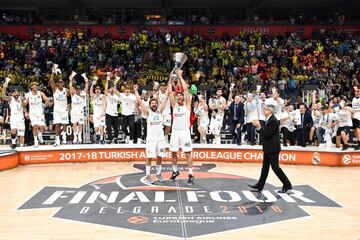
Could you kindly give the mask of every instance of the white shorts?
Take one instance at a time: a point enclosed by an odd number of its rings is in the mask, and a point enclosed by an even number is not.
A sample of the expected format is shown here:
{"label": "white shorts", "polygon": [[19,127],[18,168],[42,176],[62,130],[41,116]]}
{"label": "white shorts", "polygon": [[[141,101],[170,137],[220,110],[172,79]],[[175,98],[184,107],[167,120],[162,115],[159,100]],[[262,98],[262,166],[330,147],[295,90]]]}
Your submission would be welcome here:
{"label": "white shorts", "polygon": [[170,145],[169,150],[173,152],[177,152],[179,149],[180,147],[183,152],[188,152],[192,151],[192,147],[190,130],[175,130],[173,129],[171,134],[170,141]]}
{"label": "white shorts", "polygon": [[161,140],[157,141],[152,141],[146,142],[146,154],[147,158],[165,157],[166,155],[165,140]]}
{"label": "white shorts", "polygon": [[105,116],[101,117],[99,116],[93,115],[93,120],[94,128],[98,128],[100,126],[105,126],[106,121],[105,120]]}
{"label": "white shorts", "polygon": [[54,112],[53,115],[53,124],[64,124],[64,125],[69,123],[69,120],[68,111],[64,111],[66,112]]}
{"label": "white shorts", "polygon": [[17,135],[20,136],[25,136],[25,124],[24,119],[17,119],[19,118],[13,119],[10,117],[10,128],[13,129],[17,129]]}
{"label": "white shorts", "polygon": [[223,115],[216,115],[211,118],[210,124],[209,128],[210,126],[210,132],[215,135],[219,135],[220,134],[223,122]]}
{"label": "white shorts", "polygon": [[84,124],[84,114],[83,112],[77,113],[76,113],[72,111],[71,114],[71,123],[75,123]]}
{"label": "white shorts", "polygon": [[41,126],[45,126],[45,121],[44,114],[42,113],[32,113],[30,115],[29,113],[29,117],[31,122],[32,127],[33,126],[37,125]]}
{"label": "white shorts", "polygon": [[171,127],[172,117],[171,119],[171,114],[164,114],[163,117],[163,126]]}

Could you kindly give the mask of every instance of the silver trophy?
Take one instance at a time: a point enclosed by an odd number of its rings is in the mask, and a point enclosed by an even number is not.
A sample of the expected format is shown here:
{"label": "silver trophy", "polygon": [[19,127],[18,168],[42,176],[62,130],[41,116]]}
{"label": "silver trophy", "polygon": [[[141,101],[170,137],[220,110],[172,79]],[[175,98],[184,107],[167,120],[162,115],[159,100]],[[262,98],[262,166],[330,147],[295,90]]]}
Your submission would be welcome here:
{"label": "silver trophy", "polygon": [[186,61],[187,60],[187,56],[183,53],[182,52],[178,52],[174,54],[173,59],[175,62],[175,69],[181,69],[183,65]]}

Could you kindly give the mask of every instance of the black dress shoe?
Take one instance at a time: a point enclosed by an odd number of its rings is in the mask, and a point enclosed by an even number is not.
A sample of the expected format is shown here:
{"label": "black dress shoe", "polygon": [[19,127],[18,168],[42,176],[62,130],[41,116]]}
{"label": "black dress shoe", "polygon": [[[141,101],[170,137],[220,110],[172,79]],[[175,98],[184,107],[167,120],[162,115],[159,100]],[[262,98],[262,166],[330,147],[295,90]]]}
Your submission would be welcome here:
{"label": "black dress shoe", "polygon": [[278,193],[286,193],[293,188],[292,187],[292,186],[287,187],[283,186],[282,190],[278,191]]}
{"label": "black dress shoe", "polygon": [[262,191],[263,188],[258,185],[260,184],[249,185],[251,184],[247,185],[251,188],[255,189],[259,191]]}

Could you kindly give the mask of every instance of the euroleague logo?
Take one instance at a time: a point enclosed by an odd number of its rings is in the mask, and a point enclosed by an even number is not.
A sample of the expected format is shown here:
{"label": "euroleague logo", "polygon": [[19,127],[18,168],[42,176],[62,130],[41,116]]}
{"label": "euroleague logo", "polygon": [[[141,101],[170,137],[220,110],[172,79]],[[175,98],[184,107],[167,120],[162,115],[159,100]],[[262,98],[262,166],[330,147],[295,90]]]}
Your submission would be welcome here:
{"label": "euroleague logo", "polygon": [[347,165],[351,163],[351,156],[349,155],[344,155],[342,159],[344,164]]}
{"label": "euroleague logo", "polygon": [[[264,224],[284,221],[309,216],[307,212],[300,207],[305,206],[342,207],[307,184],[295,186],[288,194],[277,193],[282,188],[266,184],[263,192],[254,192],[248,188],[247,184],[254,184],[256,180],[242,176],[219,173],[208,171],[215,168],[216,164],[204,164],[194,167],[196,180],[195,185],[187,186],[187,169],[185,165],[178,166],[181,173],[176,181],[157,182],[153,185],[146,184],[144,177],[145,164],[135,164],[134,167],[142,172],[120,175],[94,181],[78,188],[58,187],[45,187],[17,209],[55,208],[59,210],[52,217],[140,231],[184,238],[188,238]],[[163,178],[170,179],[172,166],[163,165]]]}

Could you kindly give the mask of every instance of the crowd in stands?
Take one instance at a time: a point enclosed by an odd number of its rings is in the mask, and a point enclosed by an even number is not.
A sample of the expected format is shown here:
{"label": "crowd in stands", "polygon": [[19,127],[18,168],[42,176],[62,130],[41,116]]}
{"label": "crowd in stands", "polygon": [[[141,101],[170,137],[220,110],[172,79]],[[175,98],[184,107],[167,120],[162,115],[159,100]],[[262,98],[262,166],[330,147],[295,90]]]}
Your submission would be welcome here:
{"label": "crowd in stands", "polygon": [[[49,84],[52,74],[53,65],[58,63],[61,73],[57,78],[67,81],[72,71],[79,73],[85,73],[92,83],[94,78],[98,78],[97,83],[103,90],[110,72],[112,80],[118,77],[117,88],[121,92],[130,89],[135,84],[146,90],[153,86],[156,75],[165,76],[164,81],[175,65],[172,57],[175,52],[183,52],[189,57],[183,68],[190,85],[195,85],[200,91],[194,93],[194,102],[198,102],[197,93],[205,97],[204,102],[209,104],[209,117],[211,126],[211,118],[218,114],[216,108],[224,112],[225,118],[221,120],[221,125],[226,125],[230,103],[234,100],[244,105],[244,119],[242,125],[251,122],[251,118],[261,118],[258,108],[260,99],[277,102],[279,106],[277,117],[282,121],[282,112],[288,112],[287,117],[283,119],[283,128],[290,117],[289,111],[295,110],[297,119],[284,134],[291,145],[297,144],[303,146],[309,144],[324,143],[325,131],[318,135],[321,120],[331,108],[333,114],[348,108],[350,118],[358,119],[359,106],[352,101],[360,96],[357,89],[360,80],[359,63],[359,36],[340,31],[331,30],[319,32],[309,39],[303,39],[292,33],[279,36],[271,36],[258,32],[249,33],[241,32],[236,36],[224,36],[220,39],[203,39],[200,35],[181,32],[160,33],[146,30],[134,32],[128,40],[114,40],[107,36],[101,37],[92,36],[90,32],[79,30],[65,29],[62,33],[50,30],[35,34],[32,40],[19,39],[14,35],[0,34],[0,82],[4,82],[7,77],[10,85],[22,91],[29,91],[30,83],[37,82],[44,95],[51,98],[53,94]],[[341,121],[338,116],[333,118],[332,134],[341,136],[343,148],[347,150],[347,140],[351,127],[359,142],[358,122],[345,124],[349,129],[337,133],[336,129]],[[261,139],[256,140],[253,127],[245,127],[247,143],[252,144],[260,143]],[[313,92],[306,99],[302,94],[302,88],[312,85]],[[226,106],[213,105],[222,94],[225,100]],[[220,143],[219,134],[210,131],[210,135],[215,135],[213,142]],[[77,84],[84,88],[84,78],[76,77]],[[303,121],[303,111],[310,114],[305,125]],[[144,98],[149,97],[152,91],[144,91]],[[6,106],[2,106],[5,121]],[[294,137],[287,132],[297,132]],[[239,145],[243,142],[237,142],[235,133],[234,138]]]}

